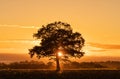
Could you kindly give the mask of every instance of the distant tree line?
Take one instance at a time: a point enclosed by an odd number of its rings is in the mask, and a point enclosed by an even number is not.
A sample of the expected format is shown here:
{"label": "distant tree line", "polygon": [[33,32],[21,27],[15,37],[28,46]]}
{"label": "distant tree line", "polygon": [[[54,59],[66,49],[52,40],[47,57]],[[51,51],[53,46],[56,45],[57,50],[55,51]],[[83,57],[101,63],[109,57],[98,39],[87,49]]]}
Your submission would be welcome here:
{"label": "distant tree line", "polygon": [[[55,69],[55,63],[51,62],[49,62],[45,64],[44,62],[32,61],[22,61],[20,62],[15,62],[7,64],[1,62],[0,65],[0,69]],[[113,68],[120,69],[120,62],[118,61],[113,61],[99,62],[81,62],[81,63],[74,61],[70,62],[64,63],[66,62],[62,63],[63,70],[64,69],[72,69],[87,68]]]}
{"label": "distant tree line", "polygon": [[46,64],[43,62],[34,61],[32,60],[33,61],[28,61],[14,62],[9,64],[1,63],[0,64],[0,69],[51,69],[49,68],[53,67],[53,62],[49,62]]}

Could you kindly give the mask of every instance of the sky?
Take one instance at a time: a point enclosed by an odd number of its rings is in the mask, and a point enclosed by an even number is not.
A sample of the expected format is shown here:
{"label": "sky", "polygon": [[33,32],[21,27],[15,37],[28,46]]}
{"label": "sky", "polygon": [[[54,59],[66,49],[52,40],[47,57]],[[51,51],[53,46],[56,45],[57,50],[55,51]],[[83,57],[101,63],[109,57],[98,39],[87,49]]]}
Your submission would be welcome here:
{"label": "sky", "polygon": [[66,22],[70,24],[74,31],[80,32],[86,41],[85,45],[83,49],[86,53],[85,56],[95,56],[120,57],[120,0],[0,0],[0,54],[7,54],[5,53],[12,54],[28,54],[28,49],[32,48],[34,45],[38,45],[38,41],[33,38],[33,33],[36,33],[39,28],[43,25],[45,25],[52,22],[59,21]]}

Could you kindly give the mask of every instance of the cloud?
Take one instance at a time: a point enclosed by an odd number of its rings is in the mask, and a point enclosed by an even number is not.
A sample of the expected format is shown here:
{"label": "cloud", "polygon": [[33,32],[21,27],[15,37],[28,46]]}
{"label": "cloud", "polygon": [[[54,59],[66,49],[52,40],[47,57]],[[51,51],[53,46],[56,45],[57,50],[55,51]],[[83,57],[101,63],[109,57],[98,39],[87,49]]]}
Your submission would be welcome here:
{"label": "cloud", "polygon": [[[4,44],[4,46],[0,46],[0,47],[4,47],[6,44],[6,48],[8,46],[9,47],[13,46],[18,47],[19,46],[23,47],[27,46],[26,47],[29,45],[39,45],[41,41],[39,40],[27,40],[21,39],[19,40],[0,40],[0,44]],[[17,46],[15,46],[16,44],[20,44]],[[25,46],[22,46],[23,45]]]}
{"label": "cloud", "polygon": [[0,48],[0,50],[16,50],[16,48]]}
{"label": "cloud", "polygon": [[29,43],[34,42],[34,40],[0,40],[0,43]]}
{"label": "cloud", "polygon": [[103,49],[120,49],[120,45],[112,44],[106,44],[94,43],[89,43],[89,47],[90,46]]}
{"label": "cloud", "polygon": [[109,50],[105,50],[101,49],[102,50],[90,50],[88,51],[95,52],[104,52]]}
{"label": "cloud", "polygon": [[29,26],[17,25],[0,25],[0,27],[4,27],[11,28],[22,28],[35,29],[39,29],[39,27],[35,26]]}

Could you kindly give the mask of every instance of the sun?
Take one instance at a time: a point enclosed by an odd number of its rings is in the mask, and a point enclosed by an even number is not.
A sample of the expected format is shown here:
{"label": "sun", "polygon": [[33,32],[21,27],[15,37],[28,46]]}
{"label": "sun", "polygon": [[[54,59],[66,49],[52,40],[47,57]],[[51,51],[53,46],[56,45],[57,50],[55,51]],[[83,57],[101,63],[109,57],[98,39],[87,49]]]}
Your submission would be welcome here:
{"label": "sun", "polygon": [[60,51],[59,50],[58,55],[59,57],[63,56],[62,52]]}

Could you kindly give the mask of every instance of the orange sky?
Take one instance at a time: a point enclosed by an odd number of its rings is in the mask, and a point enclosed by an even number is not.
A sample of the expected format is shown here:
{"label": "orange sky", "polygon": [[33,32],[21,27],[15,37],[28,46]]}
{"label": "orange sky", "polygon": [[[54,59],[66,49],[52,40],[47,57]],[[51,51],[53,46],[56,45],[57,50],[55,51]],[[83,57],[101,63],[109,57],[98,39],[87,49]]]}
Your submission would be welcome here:
{"label": "orange sky", "polygon": [[20,54],[21,53],[27,54],[28,53],[28,49],[33,47],[38,42],[35,42],[32,36],[37,30],[42,25],[56,21],[61,21],[65,22],[70,23],[74,31],[79,31],[77,32],[83,33],[82,34],[86,41],[86,44],[83,50],[86,52],[86,56],[115,56],[120,57],[120,0],[0,0],[0,53],[16,53]]}

